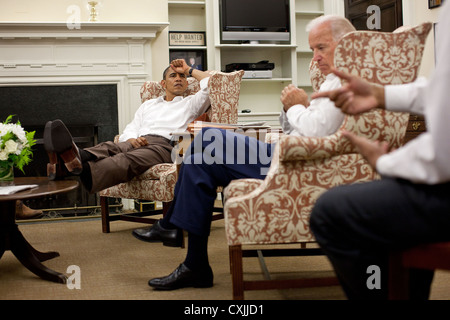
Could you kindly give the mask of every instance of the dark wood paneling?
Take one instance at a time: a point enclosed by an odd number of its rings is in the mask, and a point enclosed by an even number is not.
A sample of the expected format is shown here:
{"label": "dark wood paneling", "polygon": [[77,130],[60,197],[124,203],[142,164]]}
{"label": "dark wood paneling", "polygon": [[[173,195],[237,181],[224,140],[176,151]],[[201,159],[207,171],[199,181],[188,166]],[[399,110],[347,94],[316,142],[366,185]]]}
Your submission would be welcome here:
{"label": "dark wood paneling", "polygon": [[371,14],[367,13],[368,6],[375,5],[380,6],[381,12],[381,29],[378,31],[391,32],[403,25],[402,10],[402,0],[345,0],[345,7],[346,17],[350,20],[357,30],[367,30],[367,20]]}

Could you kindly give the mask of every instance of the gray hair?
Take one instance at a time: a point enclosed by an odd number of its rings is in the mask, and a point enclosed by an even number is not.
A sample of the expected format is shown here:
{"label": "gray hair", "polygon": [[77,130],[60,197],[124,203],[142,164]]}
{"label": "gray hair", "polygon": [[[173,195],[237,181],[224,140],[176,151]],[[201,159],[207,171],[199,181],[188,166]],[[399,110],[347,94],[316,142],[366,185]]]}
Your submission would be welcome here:
{"label": "gray hair", "polygon": [[308,33],[315,28],[324,23],[329,23],[332,30],[333,35],[333,39],[337,42],[346,34],[353,31],[356,31],[355,27],[351,24],[349,20],[344,17],[336,15],[325,15],[316,18],[309,22],[306,27],[306,32]]}

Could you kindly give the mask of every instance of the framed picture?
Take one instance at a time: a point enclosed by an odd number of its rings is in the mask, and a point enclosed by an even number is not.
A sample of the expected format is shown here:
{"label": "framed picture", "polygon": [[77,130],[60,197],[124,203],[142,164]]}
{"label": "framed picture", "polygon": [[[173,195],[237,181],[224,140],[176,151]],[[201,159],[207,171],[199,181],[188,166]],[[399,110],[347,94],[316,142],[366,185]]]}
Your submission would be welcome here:
{"label": "framed picture", "polygon": [[441,4],[445,1],[443,0],[428,0],[428,3],[429,9],[435,8],[441,6]]}
{"label": "framed picture", "polygon": [[202,71],[206,70],[206,51],[204,50],[183,50],[171,49],[169,53],[170,61],[177,59],[184,59],[188,65],[195,69],[202,70]]}
{"label": "framed picture", "polygon": [[169,46],[205,46],[206,44],[205,32],[185,32],[169,31]]}

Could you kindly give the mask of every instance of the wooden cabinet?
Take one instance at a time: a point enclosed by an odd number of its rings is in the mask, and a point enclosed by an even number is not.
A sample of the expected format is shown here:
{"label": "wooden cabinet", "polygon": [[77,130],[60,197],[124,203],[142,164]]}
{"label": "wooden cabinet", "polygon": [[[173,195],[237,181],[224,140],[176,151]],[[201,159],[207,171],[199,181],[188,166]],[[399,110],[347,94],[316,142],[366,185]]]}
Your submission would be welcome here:
{"label": "wooden cabinet", "polygon": [[415,138],[421,134],[426,131],[426,124],[423,116],[413,115],[411,115],[409,121],[407,129],[405,136],[405,139],[404,143],[406,143]]}

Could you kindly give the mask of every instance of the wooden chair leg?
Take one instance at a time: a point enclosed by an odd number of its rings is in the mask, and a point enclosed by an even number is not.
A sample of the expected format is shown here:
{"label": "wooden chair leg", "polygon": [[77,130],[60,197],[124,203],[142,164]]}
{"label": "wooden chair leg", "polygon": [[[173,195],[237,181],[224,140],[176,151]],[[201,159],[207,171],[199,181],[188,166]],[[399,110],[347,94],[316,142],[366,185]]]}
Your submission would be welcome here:
{"label": "wooden chair leg", "polygon": [[234,245],[229,247],[230,264],[232,280],[233,294],[233,300],[244,300],[244,285],[243,276],[242,245]]}
{"label": "wooden chair leg", "polygon": [[109,213],[108,198],[106,197],[100,196],[101,213],[102,225],[102,229],[103,233],[110,233],[110,224]]}
{"label": "wooden chair leg", "polygon": [[409,269],[403,266],[402,256],[402,252],[391,252],[389,260],[389,267],[388,290],[388,300],[405,300],[409,299]]}

